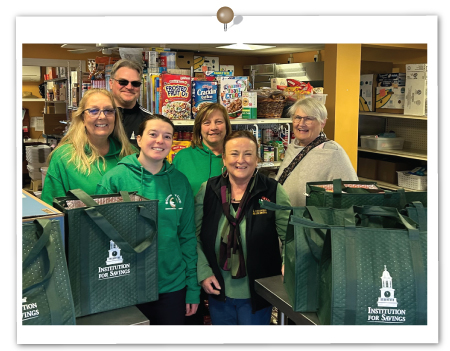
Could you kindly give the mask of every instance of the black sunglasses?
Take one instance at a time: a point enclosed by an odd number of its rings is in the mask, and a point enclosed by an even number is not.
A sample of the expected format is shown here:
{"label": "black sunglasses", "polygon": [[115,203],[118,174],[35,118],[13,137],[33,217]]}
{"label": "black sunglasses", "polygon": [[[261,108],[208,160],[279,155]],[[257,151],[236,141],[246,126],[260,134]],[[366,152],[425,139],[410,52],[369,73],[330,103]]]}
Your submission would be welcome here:
{"label": "black sunglasses", "polygon": [[142,82],[138,81],[131,81],[131,82],[125,79],[112,79],[118,82],[120,86],[127,86],[130,82],[132,86],[136,88],[141,86]]}

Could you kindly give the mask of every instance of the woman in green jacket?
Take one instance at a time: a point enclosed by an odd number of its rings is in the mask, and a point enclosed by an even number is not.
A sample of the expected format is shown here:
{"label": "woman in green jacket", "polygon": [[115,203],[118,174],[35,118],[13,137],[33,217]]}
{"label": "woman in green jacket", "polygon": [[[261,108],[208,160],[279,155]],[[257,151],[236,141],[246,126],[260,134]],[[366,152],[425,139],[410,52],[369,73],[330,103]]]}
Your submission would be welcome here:
{"label": "woman in green jacket", "polygon": [[195,120],[193,130],[193,136],[190,147],[182,150],[177,153],[173,161],[174,166],[186,176],[191,185],[194,197],[196,195],[202,183],[214,176],[220,175],[223,166],[222,155],[224,138],[231,133],[231,126],[229,117],[225,107],[218,103],[210,103],[201,108],[198,113]]}
{"label": "woman in green jacket", "polygon": [[123,128],[119,111],[116,106],[113,96],[106,89],[90,89],[83,97],[80,102],[79,107],[72,117],[72,123],[67,133],[49,156],[49,167],[45,178],[41,198],[45,202],[52,206],[54,197],[65,197],[67,191],[74,189],[81,189],[90,195],[95,194],[96,185],[107,171],[113,168],[122,157],[135,153],[137,150],[131,146]]}
{"label": "woman in green jacket", "polygon": [[174,130],[173,122],[161,115],[155,114],[150,116],[140,125],[137,140],[140,151],[139,155],[130,155],[122,159],[117,166],[103,177],[97,188],[97,194],[117,193],[121,191],[136,191],[145,198],[159,200],[158,209],[158,278],[159,300],[139,305],[139,309],[149,318],[151,325],[182,325],[186,316],[192,315],[196,313],[200,299],[200,288],[197,282],[197,259],[194,214],[194,199],[187,178],[165,159],[171,149]]}

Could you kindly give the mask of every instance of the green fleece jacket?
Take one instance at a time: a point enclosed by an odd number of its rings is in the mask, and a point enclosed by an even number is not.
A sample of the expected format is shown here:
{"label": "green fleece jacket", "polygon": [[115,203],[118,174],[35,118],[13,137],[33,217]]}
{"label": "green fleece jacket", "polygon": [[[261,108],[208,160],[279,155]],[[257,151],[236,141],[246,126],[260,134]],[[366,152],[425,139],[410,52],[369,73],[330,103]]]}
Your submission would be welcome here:
{"label": "green fleece jacket", "polygon": [[137,154],[124,157],[115,168],[104,175],[97,187],[97,194],[117,193],[121,191],[134,191],[146,198],[159,200],[158,209],[158,282],[159,293],[175,292],[187,286],[186,303],[197,305],[200,301],[200,287],[197,282],[197,260],[194,212],[194,199],[187,178],[165,159],[161,172],[154,175],[146,170],[137,159]]}
{"label": "green fleece jacket", "polygon": [[177,153],[173,161],[174,166],[187,177],[192,189],[194,197],[200,189],[201,184],[210,178],[221,174],[223,165],[222,155],[215,155],[203,142],[203,149],[196,147],[195,148],[191,147],[181,150]]}
{"label": "green fleece jacket", "polygon": [[[52,156],[45,179],[41,196],[41,200],[52,206],[54,197],[65,197],[67,191],[75,189],[81,189],[90,195],[95,194],[97,184],[105,173],[117,165],[120,159],[119,155],[121,150],[121,143],[112,136],[109,137],[110,144],[110,148],[108,152],[104,157],[107,169],[103,170],[103,162],[100,158],[99,164],[93,164],[89,176],[76,169],[76,164],[68,161],[73,153],[74,149],[72,144],[67,144],[57,148]],[[90,150],[86,145],[85,152],[89,154]]]}

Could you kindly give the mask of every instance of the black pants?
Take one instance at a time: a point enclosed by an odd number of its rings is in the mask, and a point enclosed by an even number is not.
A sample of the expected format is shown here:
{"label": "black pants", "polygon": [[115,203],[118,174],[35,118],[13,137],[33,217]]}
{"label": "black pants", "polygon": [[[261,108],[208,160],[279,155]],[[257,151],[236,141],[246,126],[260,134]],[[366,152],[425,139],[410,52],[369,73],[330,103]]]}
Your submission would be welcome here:
{"label": "black pants", "polygon": [[151,325],[185,325],[186,303],[185,301],[186,297],[186,288],[181,289],[181,290],[173,292],[159,294],[159,298],[157,301],[136,305],[139,309],[149,320]]}

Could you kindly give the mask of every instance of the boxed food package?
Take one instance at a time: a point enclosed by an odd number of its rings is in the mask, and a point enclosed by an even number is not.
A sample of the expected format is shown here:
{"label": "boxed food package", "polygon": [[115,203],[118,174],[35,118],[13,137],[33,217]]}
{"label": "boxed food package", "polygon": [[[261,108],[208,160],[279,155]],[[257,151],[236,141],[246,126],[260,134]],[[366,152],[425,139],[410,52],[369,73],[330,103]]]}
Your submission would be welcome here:
{"label": "boxed food package", "polygon": [[198,112],[203,105],[210,103],[216,103],[218,99],[218,95],[217,91],[218,87],[217,85],[217,81],[193,80],[192,83],[192,116],[194,120]]}
{"label": "boxed food package", "polygon": [[245,119],[256,119],[257,117],[257,92],[255,91],[244,91],[242,94],[242,118]]}
{"label": "boxed food package", "polygon": [[233,76],[234,74],[234,65],[220,65],[219,68],[220,71],[223,72],[230,72],[230,75]]}
{"label": "boxed food package", "polygon": [[399,149],[403,149],[404,138],[398,137],[379,137],[376,135],[361,135],[361,147],[366,149],[387,150]]}
{"label": "boxed food package", "polygon": [[376,109],[404,109],[405,93],[405,86],[400,86],[396,87],[376,87]]}
{"label": "boxed food package", "polygon": [[286,78],[271,78],[271,89],[282,89],[286,87],[287,87],[287,82]]}
{"label": "boxed food package", "polygon": [[423,116],[427,115],[427,64],[406,64],[406,70],[405,101],[404,114],[410,115]]}
{"label": "boxed food package", "polygon": [[400,73],[396,72],[398,73],[390,73],[378,74],[377,77],[377,86],[382,87],[394,87],[405,86],[406,73]]}
{"label": "boxed food package", "polygon": [[394,162],[387,160],[378,160],[377,175],[376,179],[389,183],[394,184],[398,184],[397,177],[397,172],[406,170],[411,168],[409,162]]}
{"label": "boxed food package", "polygon": [[233,77],[218,77],[219,85],[219,102],[226,108],[230,118],[242,118],[242,93],[248,90],[248,86],[249,80],[247,76],[237,76]]}
{"label": "boxed food package", "polygon": [[374,111],[374,99],[375,95],[374,74],[365,74],[360,76],[360,83],[359,106],[359,111],[363,111],[367,112]]}
{"label": "boxed food package", "polygon": [[191,76],[164,73],[160,75],[160,101],[161,114],[171,119],[191,119]]}
{"label": "boxed food package", "polygon": [[220,57],[200,56],[194,56],[194,62],[193,66],[194,68],[194,72],[213,71],[220,71],[219,58]]}

